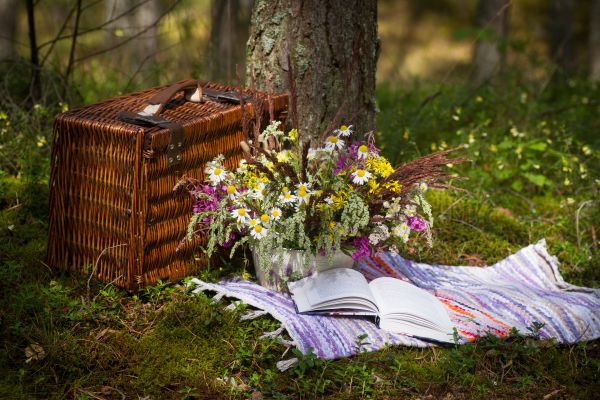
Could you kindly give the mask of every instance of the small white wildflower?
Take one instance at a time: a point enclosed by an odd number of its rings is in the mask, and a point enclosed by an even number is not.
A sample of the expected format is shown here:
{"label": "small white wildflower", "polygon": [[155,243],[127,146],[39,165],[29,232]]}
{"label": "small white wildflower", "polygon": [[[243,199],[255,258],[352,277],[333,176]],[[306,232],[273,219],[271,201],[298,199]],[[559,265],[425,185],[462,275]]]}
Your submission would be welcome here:
{"label": "small white wildflower", "polygon": [[408,217],[414,217],[416,214],[416,206],[414,205],[406,205],[405,207],[404,214]]}
{"label": "small white wildflower", "polygon": [[356,171],[351,174],[353,184],[364,185],[369,179],[371,177],[371,173],[363,169],[357,169]]}
{"label": "small white wildflower", "polygon": [[336,136],[330,136],[326,139],[325,148],[328,151],[332,151],[339,150],[343,148],[345,144],[343,140]]}
{"label": "small white wildflower", "polygon": [[342,137],[349,137],[352,133],[352,125],[349,126],[343,125],[341,127],[334,132],[337,136]]}
{"label": "small white wildflower", "polygon": [[357,150],[357,152],[358,158],[362,159],[366,159],[367,158],[369,154],[369,150],[368,146],[364,145],[359,146]]}
{"label": "small white wildflower", "polygon": [[268,229],[259,224],[256,224],[250,231],[251,236],[256,239],[259,240],[265,237],[268,232]]}
{"label": "small white wildflower", "polygon": [[246,208],[242,207],[235,209],[231,212],[232,217],[235,218],[238,223],[243,223],[247,220],[249,219],[249,212]]}

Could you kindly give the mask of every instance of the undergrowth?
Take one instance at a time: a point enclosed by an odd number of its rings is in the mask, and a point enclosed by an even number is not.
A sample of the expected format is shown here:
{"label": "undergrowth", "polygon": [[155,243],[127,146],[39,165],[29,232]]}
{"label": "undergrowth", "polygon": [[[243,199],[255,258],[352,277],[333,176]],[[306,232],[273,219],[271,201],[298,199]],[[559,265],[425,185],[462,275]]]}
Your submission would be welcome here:
{"label": "undergrowth", "polygon": [[[258,337],[279,327],[275,320],[265,317],[242,322],[238,318],[250,308],[242,304],[225,311],[228,300],[213,301],[209,293],[191,297],[182,284],[163,282],[132,295],[94,279],[88,284],[87,276],[66,276],[44,265],[47,222],[47,147],[11,136],[12,146],[25,146],[32,155],[12,158],[19,163],[0,172],[0,398],[72,398],[76,399],[123,398],[189,399],[194,398],[427,398],[593,398],[600,389],[600,352],[598,341],[563,346],[514,333],[505,339],[486,337],[466,345],[425,349],[393,347],[332,362],[289,349],[284,358],[298,357],[299,362],[284,374],[275,367],[287,348],[273,339],[262,340]],[[598,201],[598,137],[590,133],[599,126],[596,88],[585,88],[576,82],[560,95],[514,86],[496,90],[488,87],[474,93],[459,87],[443,87],[439,95],[425,101],[437,88],[420,87],[405,91],[380,91],[379,142],[387,156],[403,161],[438,148],[468,143],[469,147],[459,151],[472,161],[456,172],[470,179],[452,182],[465,190],[427,193],[434,208],[436,241],[433,249],[417,245],[405,251],[406,257],[431,263],[475,265],[492,264],[524,246],[545,238],[550,252],[559,258],[563,275],[571,283],[600,287],[600,262],[595,231],[600,224]],[[213,281],[244,268],[238,265],[222,265],[203,272],[201,278]],[[509,177],[499,172],[499,162],[512,171]],[[357,338],[360,349],[369,338]],[[49,129],[50,121],[44,121],[40,129]]]}

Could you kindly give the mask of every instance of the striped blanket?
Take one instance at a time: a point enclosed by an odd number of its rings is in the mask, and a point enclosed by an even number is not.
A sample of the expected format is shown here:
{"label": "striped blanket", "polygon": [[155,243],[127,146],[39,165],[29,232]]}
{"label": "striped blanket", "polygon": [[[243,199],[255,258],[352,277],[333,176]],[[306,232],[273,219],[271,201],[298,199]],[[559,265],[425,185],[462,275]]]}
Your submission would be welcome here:
{"label": "striped blanket", "polygon": [[[370,280],[382,276],[390,276],[410,282],[434,294],[444,305],[456,329],[458,342],[466,342],[488,334],[504,336],[513,328],[524,334],[534,333],[541,338],[552,338],[561,343],[571,343],[600,337],[600,290],[573,286],[565,282],[558,271],[558,260],[547,253],[546,244],[543,240],[519,251],[494,265],[485,268],[430,265],[413,262],[396,255],[384,254],[361,260],[356,267]],[[380,329],[369,319],[304,315],[297,314],[290,296],[269,290],[251,282],[242,280],[226,281],[214,284],[194,279],[190,283],[196,285],[194,292],[205,290],[215,291],[219,297],[225,296],[236,298],[269,314],[281,322],[282,326],[275,334],[285,329],[293,340],[289,343],[305,353],[310,349],[320,358],[331,359],[353,355],[360,351],[372,351],[387,345],[401,345],[423,347],[433,344],[406,335],[389,333]]]}

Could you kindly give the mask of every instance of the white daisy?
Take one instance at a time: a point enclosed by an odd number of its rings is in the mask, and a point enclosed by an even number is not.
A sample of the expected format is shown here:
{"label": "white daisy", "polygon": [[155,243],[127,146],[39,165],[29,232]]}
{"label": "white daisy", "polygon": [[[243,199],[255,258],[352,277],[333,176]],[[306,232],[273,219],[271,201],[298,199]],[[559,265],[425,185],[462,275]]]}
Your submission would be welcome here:
{"label": "white daisy", "polygon": [[243,223],[247,220],[249,219],[249,212],[246,208],[242,207],[235,209],[231,212],[232,217],[235,218],[238,223]]}
{"label": "white daisy", "polygon": [[252,218],[247,220],[247,225],[252,228],[261,223],[260,222],[258,219]]}
{"label": "white daisy", "polygon": [[426,182],[421,182],[419,185],[419,190],[422,192],[426,192],[428,188],[428,186]]}
{"label": "white daisy", "polygon": [[226,192],[228,197],[230,200],[234,200],[239,194],[237,191],[236,187],[233,185],[228,185],[226,188]]}
{"label": "white daisy", "polygon": [[332,196],[327,196],[324,200],[328,205],[332,205],[334,202],[333,198],[330,197]]}
{"label": "white daisy", "polygon": [[260,217],[260,223],[264,224],[262,225],[267,225],[270,220],[270,218],[268,214],[262,214]]}
{"label": "white daisy", "polygon": [[309,160],[314,160],[316,158],[317,154],[317,150],[313,148],[308,149],[307,158]]}
{"label": "white daisy", "polygon": [[213,186],[215,186],[225,180],[227,175],[227,171],[220,165],[218,165],[212,164],[206,168],[205,172],[208,174],[209,180]]}
{"label": "white daisy", "polygon": [[392,230],[392,234],[396,236],[401,238],[404,242],[407,242],[409,237],[410,232],[410,228],[406,223],[402,223],[402,224],[395,226]]}
{"label": "white daisy", "polygon": [[325,148],[328,151],[333,151],[337,149],[342,149],[344,146],[344,141],[338,137],[336,136],[330,136],[326,139]]}
{"label": "white daisy", "polygon": [[364,145],[359,146],[357,150],[358,154],[358,157],[361,159],[365,159],[368,157],[369,153],[369,149],[367,145],[363,144]]}
{"label": "white daisy", "polygon": [[268,233],[268,229],[259,224],[256,224],[250,231],[251,236],[256,239],[259,240],[263,238]]}
{"label": "white daisy", "polygon": [[270,218],[274,220],[278,220],[281,218],[282,214],[282,213],[281,209],[275,207],[270,210]]}
{"label": "white daisy", "polygon": [[342,126],[334,132],[340,137],[349,137],[352,133],[352,125],[349,126],[343,125]]}
{"label": "white daisy", "polygon": [[308,203],[308,202],[310,198],[311,192],[309,188],[309,185],[305,183],[301,183],[297,185],[297,191],[296,195],[299,201],[299,203]]}
{"label": "white daisy", "polygon": [[282,193],[279,197],[279,201],[285,205],[288,204],[292,204],[296,202],[296,196],[292,194],[288,191],[289,192]]}
{"label": "white daisy", "polygon": [[404,214],[408,217],[414,217],[416,214],[416,206],[414,205],[406,205],[405,207]]}
{"label": "white daisy", "polygon": [[357,169],[356,171],[351,174],[353,184],[357,184],[362,185],[368,181],[371,176],[371,173],[363,169]]}

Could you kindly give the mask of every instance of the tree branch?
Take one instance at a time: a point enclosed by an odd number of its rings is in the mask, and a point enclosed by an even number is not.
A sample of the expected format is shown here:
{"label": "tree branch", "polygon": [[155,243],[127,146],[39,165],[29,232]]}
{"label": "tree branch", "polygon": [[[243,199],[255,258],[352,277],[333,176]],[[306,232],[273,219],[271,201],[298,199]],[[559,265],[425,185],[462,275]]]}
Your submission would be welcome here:
{"label": "tree branch", "polygon": [[128,43],[138,37],[142,35],[155,26],[167,15],[182,1],[180,0],[175,0],[169,7],[166,11],[161,14],[153,23],[145,27],[144,29],[128,38],[114,45],[109,47],[89,54],[75,60],[74,59],[74,64],[78,63],[93,57],[109,52],[118,48]]}

